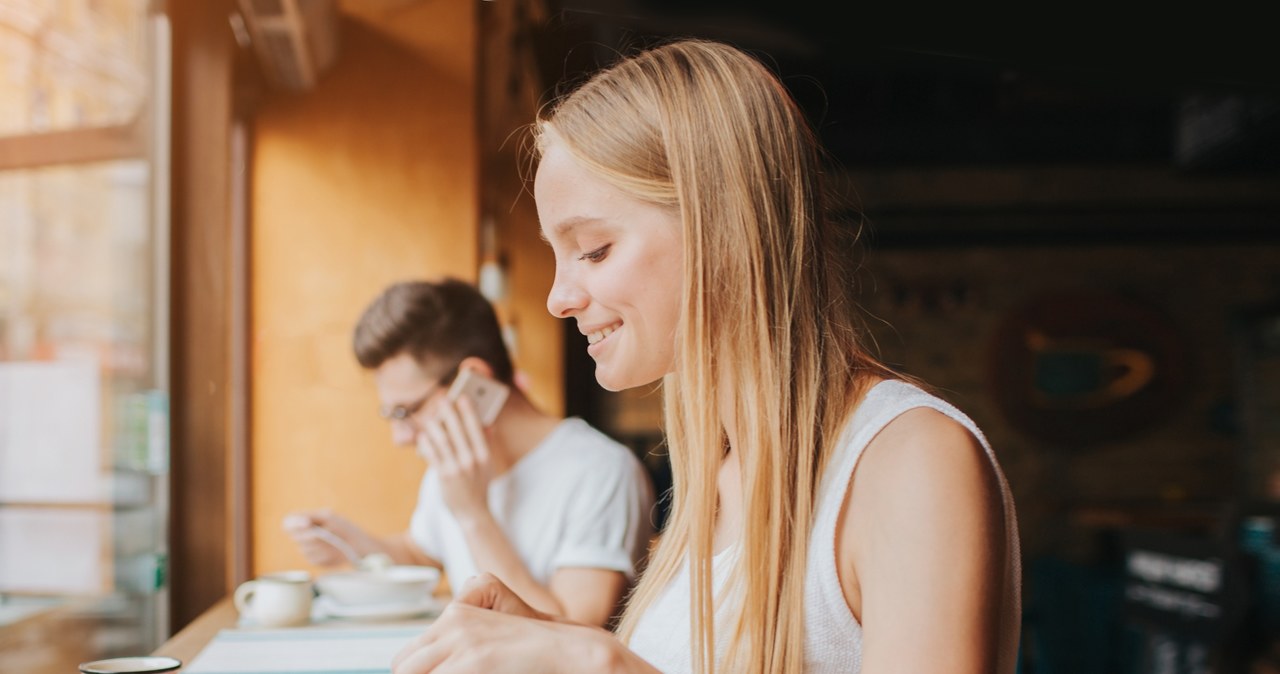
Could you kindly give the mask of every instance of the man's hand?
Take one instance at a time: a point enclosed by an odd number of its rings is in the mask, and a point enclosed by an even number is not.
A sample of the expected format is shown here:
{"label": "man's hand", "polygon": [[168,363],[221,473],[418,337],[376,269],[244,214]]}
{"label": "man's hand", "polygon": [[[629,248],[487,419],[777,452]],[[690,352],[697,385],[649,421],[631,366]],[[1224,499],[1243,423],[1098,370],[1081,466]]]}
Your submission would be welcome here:
{"label": "man's hand", "polygon": [[315,528],[324,529],[333,537],[345,542],[358,557],[381,551],[381,546],[376,539],[352,522],[328,509],[292,512],[283,519],[283,528],[294,540],[307,561],[318,566],[334,566],[349,562],[348,555],[331,541],[329,536],[316,533]]}
{"label": "man's hand", "polygon": [[477,417],[470,400],[464,396],[455,403],[442,401],[436,418],[424,423],[422,432],[418,436],[418,450],[437,471],[445,504],[460,522],[488,513],[488,487],[493,475],[492,456],[487,436]]}

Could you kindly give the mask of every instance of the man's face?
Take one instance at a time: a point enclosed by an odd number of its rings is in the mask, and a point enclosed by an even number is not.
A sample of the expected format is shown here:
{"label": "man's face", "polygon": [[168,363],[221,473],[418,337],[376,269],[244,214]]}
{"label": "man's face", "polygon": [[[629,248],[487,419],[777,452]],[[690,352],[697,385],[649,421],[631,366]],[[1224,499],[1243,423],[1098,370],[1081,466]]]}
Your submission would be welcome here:
{"label": "man's face", "polygon": [[400,446],[414,447],[418,433],[423,429],[423,422],[432,416],[439,400],[446,396],[447,386],[441,379],[427,374],[415,359],[407,353],[400,353],[387,360],[374,371],[374,380],[381,406],[381,413],[390,423],[393,442]]}

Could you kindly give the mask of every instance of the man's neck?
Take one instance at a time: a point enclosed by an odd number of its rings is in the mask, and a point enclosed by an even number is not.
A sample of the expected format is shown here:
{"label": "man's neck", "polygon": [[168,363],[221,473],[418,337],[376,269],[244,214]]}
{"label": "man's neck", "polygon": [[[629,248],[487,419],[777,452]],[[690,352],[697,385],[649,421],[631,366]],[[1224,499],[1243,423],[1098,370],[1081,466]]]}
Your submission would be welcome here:
{"label": "man's neck", "polygon": [[538,409],[520,392],[513,389],[492,427],[491,446],[494,474],[503,474],[539,445],[559,424],[561,420]]}

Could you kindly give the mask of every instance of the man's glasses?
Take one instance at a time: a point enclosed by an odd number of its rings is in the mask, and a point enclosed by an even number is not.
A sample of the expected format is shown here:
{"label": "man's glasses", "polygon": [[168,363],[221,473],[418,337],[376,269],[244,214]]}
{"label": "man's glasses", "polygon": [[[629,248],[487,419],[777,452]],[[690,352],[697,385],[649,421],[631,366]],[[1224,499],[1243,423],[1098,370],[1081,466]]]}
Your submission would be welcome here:
{"label": "man's glasses", "polygon": [[428,401],[442,386],[437,385],[430,388],[427,393],[420,398],[406,405],[398,405],[390,407],[382,407],[379,411],[380,416],[388,421],[395,420],[403,421],[418,413]]}
{"label": "man's glasses", "polygon": [[441,379],[419,398],[407,404],[379,408],[379,415],[384,419],[402,421],[409,419],[420,411],[438,391],[447,386],[455,379],[458,371],[458,365],[454,365]]}

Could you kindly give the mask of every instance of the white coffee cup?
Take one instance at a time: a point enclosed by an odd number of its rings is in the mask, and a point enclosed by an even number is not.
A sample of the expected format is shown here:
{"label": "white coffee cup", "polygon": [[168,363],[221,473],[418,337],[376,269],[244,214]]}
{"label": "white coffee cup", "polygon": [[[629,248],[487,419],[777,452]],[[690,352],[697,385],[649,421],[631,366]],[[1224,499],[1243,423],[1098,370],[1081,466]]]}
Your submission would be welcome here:
{"label": "white coffee cup", "polygon": [[234,603],[238,611],[256,624],[265,627],[278,627],[302,625],[309,622],[312,608],[313,589],[310,574],[306,571],[286,571],[277,573],[267,574],[241,584],[234,593]]}

